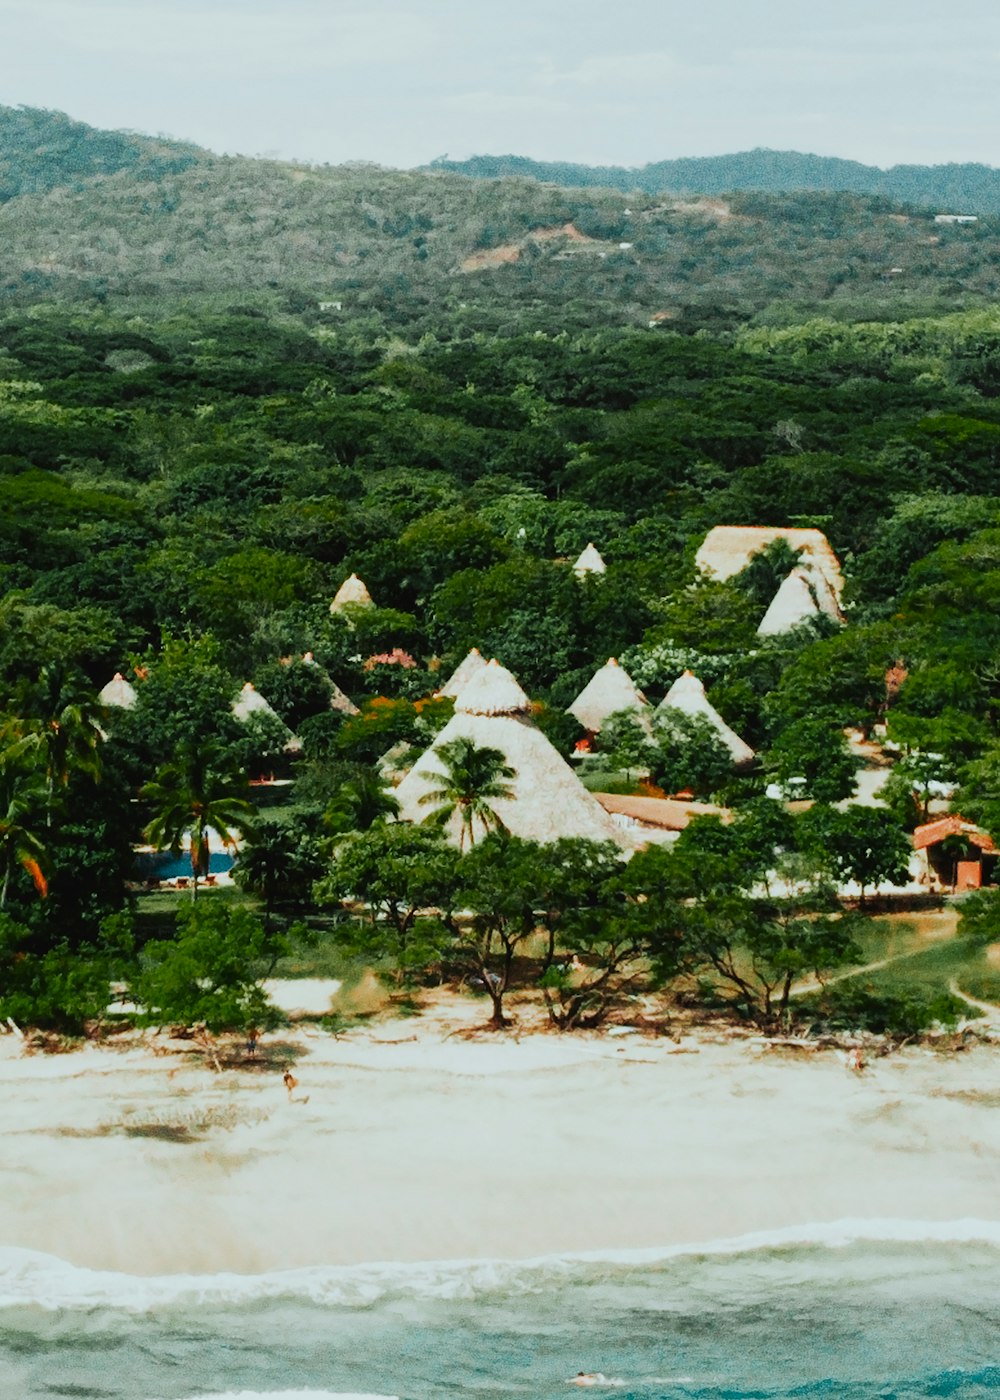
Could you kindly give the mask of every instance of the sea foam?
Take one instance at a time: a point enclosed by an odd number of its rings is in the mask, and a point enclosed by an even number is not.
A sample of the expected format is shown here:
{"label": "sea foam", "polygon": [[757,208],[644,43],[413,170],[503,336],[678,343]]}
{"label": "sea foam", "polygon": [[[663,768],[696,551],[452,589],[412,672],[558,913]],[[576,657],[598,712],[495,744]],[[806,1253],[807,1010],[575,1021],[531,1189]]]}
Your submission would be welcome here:
{"label": "sea foam", "polygon": [[942,1221],[875,1218],[805,1224],[699,1243],[624,1250],[590,1251],[511,1260],[499,1258],[316,1266],[251,1275],[227,1273],[146,1277],[77,1267],[48,1254],[17,1248],[0,1248],[0,1310],[30,1306],[52,1311],[103,1308],[139,1315],[174,1306],[228,1306],[278,1300],[292,1300],[339,1308],[369,1307],[388,1299],[466,1300],[496,1294],[534,1293],[593,1274],[595,1270],[651,1268],[677,1260],[812,1248],[838,1249],[861,1243],[930,1244],[978,1244],[1000,1249],[1000,1222],[970,1218]]}

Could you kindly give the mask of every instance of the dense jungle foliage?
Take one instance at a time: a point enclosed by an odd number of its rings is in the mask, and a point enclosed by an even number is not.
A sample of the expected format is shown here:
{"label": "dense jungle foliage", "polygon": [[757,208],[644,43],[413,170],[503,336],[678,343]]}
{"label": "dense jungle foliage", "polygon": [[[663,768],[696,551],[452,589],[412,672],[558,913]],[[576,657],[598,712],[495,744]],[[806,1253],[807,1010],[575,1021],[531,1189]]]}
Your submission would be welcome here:
{"label": "dense jungle foliage", "polygon": [[[177,847],[185,828],[250,831],[242,877],[269,917],[360,893],[379,841],[417,844],[378,855],[367,896],[377,946],[422,905],[482,910],[475,925],[422,925],[423,967],[472,969],[503,1020],[502,997],[540,917],[532,892],[546,876],[536,852],[510,845],[452,869],[428,833],[381,824],[392,811],[377,762],[428,742],[451,711],[432,691],[472,645],[502,659],[530,693],[546,733],[567,754],[582,732],[564,709],[608,656],[617,655],[655,702],[687,666],[707,684],[713,704],[760,755],[752,772],[736,776],[699,733],[673,733],[650,768],[668,788],[726,801],[742,816],[739,839],[703,829],[676,856],[632,861],[627,879],[605,851],[568,851],[566,884],[549,899],[549,962],[537,969],[557,1024],[597,1018],[638,967],[664,977],[723,969],[749,950],[766,979],[731,994],[764,1022],[787,1014],[792,977],[852,961],[851,929],[829,924],[831,880],[873,884],[900,871],[900,835],[927,815],[928,784],[960,785],[963,814],[1000,831],[1000,314],[990,309],[857,322],[816,313],[832,265],[870,240],[869,283],[885,231],[922,249],[935,292],[957,275],[995,289],[990,226],[933,233],[925,218],[839,197],[763,202],[736,217],[649,205],[643,245],[583,265],[552,250],[588,246],[569,233],[494,271],[457,272],[456,257],[570,219],[593,239],[633,238],[617,195],[577,197],[543,187],[366,171],[310,171],[201,157],[186,169],[105,175],[0,206],[7,258],[0,328],[0,966],[6,1008],[47,1005],[49,1023],[106,992],[107,977],[136,954],[127,918],[137,841]],[[763,641],[755,629],[794,556],[776,547],[727,583],[698,577],[693,553],[718,523],[817,526],[845,565],[847,627],[824,620]],[[900,753],[888,789],[892,829],[866,830],[833,807],[854,785],[842,731],[885,724]],[[260,1001],[230,952],[246,932],[192,923],[177,948],[216,948],[220,997],[260,1021]],[[716,314],[721,277],[737,304],[770,297],[790,268],[818,303],[806,318]],[[675,271],[679,240],[703,302],[652,328],[638,309]],[[793,832],[755,804],[769,778],[818,803]],[[808,897],[761,906],[756,885],[783,858],[808,871]],[[294,778],[293,800],[272,817],[253,814],[247,777]],[[331,615],[330,599],[352,571],[365,581],[376,605]],[[134,710],[102,710],[95,693],[119,670],[137,687]],[[276,710],[240,724],[231,703],[248,680]],[[570,563],[593,540],[609,566],[604,577],[577,580]],[[622,732],[598,761],[619,778],[634,758]],[[52,253],[35,280],[13,272],[29,244]],[[156,957],[144,966],[163,998],[181,975]],[[591,969],[592,998],[577,1006],[577,964]],[[254,935],[262,969],[278,956],[269,934]],[[330,710],[331,682],[361,711]],[[399,884],[377,893],[377,879],[395,867]]]}

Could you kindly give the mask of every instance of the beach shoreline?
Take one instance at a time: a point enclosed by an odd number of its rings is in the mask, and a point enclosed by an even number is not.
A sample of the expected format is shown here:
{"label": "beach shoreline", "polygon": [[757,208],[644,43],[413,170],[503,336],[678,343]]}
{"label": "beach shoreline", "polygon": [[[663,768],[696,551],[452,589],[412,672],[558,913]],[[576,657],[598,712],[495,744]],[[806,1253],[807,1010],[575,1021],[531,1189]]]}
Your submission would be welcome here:
{"label": "beach shoreline", "polygon": [[[621,1034],[467,1036],[483,1017],[482,1004],[456,998],[430,1016],[378,1022],[335,1036],[307,1026],[265,1037],[260,1061],[217,1073],[176,1042],[88,1046],[64,1055],[27,1054],[12,1035],[0,1040],[0,1088],[5,1106],[0,1162],[0,1245],[40,1251],[81,1267],[142,1275],[255,1273],[324,1265],[545,1256],[680,1245],[841,1219],[945,1221],[963,1217],[997,1220],[995,1161],[1000,1147],[1000,1048],[984,1044],[954,1055],[915,1045],[875,1061],[858,1077],[837,1051],[800,1051],[704,1029],[669,1038]],[[282,1082],[281,1065],[293,1064],[298,1084],[290,1098]]]}

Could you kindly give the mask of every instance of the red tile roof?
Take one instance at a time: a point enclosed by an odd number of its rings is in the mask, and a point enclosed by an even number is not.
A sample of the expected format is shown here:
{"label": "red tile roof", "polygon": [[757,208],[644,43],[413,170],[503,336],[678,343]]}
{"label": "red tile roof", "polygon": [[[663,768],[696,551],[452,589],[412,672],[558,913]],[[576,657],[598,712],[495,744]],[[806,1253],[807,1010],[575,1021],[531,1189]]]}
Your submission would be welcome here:
{"label": "red tile roof", "polygon": [[971,843],[987,853],[996,853],[997,849],[990,835],[962,817],[958,814],[950,814],[916,828],[912,837],[914,848],[920,850],[939,843],[951,836],[963,836]]}

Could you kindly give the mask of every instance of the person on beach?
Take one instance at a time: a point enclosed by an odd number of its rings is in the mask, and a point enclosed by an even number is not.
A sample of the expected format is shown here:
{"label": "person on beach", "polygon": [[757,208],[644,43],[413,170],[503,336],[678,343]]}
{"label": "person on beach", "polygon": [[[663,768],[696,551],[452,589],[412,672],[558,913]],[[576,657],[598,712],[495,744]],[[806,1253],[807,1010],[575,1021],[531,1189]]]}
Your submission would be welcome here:
{"label": "person on beach", "polygon": [[855,1074],[860,1075],[866,1070],[866,1062],[862,1047],[858,1046],[853,1051],[849,1060],[849,1066]]}
{"label": "person on beach", "polygon": [[293,1101],[294,1090],[298,1087],[299,1082],[295,1076],[287,1068],[283,1075],[283,1081],[288,1093],[289,1102]]}
{"label": "person on beach", "polygon": [[250,1027],[247,1032],[246,1049],[248,1056],[255,1057],[259,1038],[259,1030],[255,1027]]}

